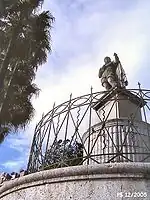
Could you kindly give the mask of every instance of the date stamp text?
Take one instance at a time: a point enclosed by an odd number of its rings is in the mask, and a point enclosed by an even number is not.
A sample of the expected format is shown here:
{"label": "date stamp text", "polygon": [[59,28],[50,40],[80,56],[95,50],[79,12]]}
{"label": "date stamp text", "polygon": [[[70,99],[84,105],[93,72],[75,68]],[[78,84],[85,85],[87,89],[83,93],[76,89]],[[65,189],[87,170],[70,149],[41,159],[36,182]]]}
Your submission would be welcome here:
{"label": "date stamp text", "polygon": [[120,198],[124,197],[129,198],[135,198],[139,197],[139,199],[142,198],[147,197],[147,192],[117,192],[117,197]]}

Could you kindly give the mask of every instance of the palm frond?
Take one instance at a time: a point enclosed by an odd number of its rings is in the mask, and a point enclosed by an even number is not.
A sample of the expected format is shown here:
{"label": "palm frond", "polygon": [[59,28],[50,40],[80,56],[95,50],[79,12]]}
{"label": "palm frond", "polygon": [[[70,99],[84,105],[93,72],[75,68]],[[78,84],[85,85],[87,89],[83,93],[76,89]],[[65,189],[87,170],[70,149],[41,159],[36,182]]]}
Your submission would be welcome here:
{"label": "palm frond", "polygon": [[[51,36],[50,32],[52,27],[52,23],[54,22],[54,18],[49,11],[45,11],[39,12],[44,0],[8,0],[3,2],[3,11],[0,15],[0,66],[1,72],[0,76],[3,80],[3,87],[1,91],[0,100],[0,105],[3,105],[0,114],[0,127],[6,126],[11,130],[20,128],[24,128],[32,119],[34,115],[34,109],[31,100],[33,96],[38,96],[40,89],[33,82],[36,76],[36,72],[39,66],[43,64],[47,61],[47,55],[51,50]],[[4,132],[0,136],[3,138],[8,135]]]}

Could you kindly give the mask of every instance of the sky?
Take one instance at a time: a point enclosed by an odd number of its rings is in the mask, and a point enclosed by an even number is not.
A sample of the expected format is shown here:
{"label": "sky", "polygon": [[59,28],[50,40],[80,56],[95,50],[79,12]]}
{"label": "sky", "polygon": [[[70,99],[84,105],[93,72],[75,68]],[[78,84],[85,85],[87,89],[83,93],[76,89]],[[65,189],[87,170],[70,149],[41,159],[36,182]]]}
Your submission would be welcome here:
{"label": "sky", "polygon": [[118,55],[127,75],[129,84],[128,88],[137,88],[137,83],[140,82],[143,88],[150,88],[149,78],[150,64],[150,19],[150,1],[148,0],[63,0],[45,0],[43,10],[50,10],[55,19],[51,32],[52,38],[52,53],[48,55],[47,63],[40,67],[37,73],[35,82],[41,90],[39,97],[37,99],[33,99],[33,103],[35,110],[35,117],[25,131],[21,131],[16,134],[11,134],[0,147],[0,171],[5,171],[10,172],[19,170],[26,167],[35,127],[35,126],[40,120],[43,113],[46,113],[51,110],[54,102],[58,105],[63,102],[69,99],[70,92],[75,97],[89,93],[92,85],[94,91],[97,92],[102,90],[98,76],[98,70],[103,64],[103,60],[106,55],[112,57],[115,51]]}

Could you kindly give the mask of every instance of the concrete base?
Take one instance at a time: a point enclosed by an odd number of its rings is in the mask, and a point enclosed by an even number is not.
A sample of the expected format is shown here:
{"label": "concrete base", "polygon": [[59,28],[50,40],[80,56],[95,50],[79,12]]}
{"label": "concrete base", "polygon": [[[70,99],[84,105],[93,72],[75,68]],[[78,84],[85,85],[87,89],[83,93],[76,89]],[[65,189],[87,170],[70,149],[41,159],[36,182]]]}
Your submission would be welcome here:
{"label": "concrete base", "polygon": [[150,163],[115,163],[113,164],[106,164],[83,166],[79,166],[63,168],[51,170],[43,171],[32,174],[16,179],[12,181],[5,182],[3,186],[0,189],[0,199],[3,200],[54,200],[89,200],[87,199],[96,200],[115,200],[119,199],[150,200]]}

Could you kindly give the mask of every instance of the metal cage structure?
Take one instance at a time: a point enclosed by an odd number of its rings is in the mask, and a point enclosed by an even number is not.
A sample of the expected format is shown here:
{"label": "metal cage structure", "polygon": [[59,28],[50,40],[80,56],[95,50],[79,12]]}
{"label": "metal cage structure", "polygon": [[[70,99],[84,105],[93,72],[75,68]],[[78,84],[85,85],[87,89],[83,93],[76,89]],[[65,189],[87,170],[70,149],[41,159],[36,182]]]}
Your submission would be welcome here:
{"label": "metal cage structure", "polygon": [[58,106],[53,105],[53,107],[41,120],[36,126],[30,153],[27,170],[30,174],[41,170],[78,165],[83,165],[120,162],[150,162],[150,90],[141,89],[140,84],[138,89],[117,89],[109,91],[96,92],[94,93],[91,87],[91,93],[73,99],[71,94],[70,99]]}

